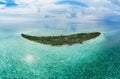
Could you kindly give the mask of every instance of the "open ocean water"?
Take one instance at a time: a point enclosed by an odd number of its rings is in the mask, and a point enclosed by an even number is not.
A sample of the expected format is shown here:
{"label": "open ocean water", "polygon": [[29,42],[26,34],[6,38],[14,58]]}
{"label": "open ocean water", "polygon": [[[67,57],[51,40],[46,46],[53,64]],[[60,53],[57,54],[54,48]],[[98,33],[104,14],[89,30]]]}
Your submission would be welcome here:
{"label": "open ocean water", "polygon": [[[115,24],[111,25],[107,24],[86,24],[68,23],[58,24],[52,23],[52,24],[41,22],[39,23],[13,23],[9,24],[3,23],[0,24],[0,79],[120,79],[120,33],[119,28],[120,30],[120,24]],[[53,46],[36,43],[29,41],[21,37],[20,34],[23,33],[35,35],[52,35],[71,34],[81,32],[92,32],[94,31],[98,31],[102,33],[100,36],[94,39],[87,41],[82,44],[75,44],[71,46],[66,45],[62,46]]]}

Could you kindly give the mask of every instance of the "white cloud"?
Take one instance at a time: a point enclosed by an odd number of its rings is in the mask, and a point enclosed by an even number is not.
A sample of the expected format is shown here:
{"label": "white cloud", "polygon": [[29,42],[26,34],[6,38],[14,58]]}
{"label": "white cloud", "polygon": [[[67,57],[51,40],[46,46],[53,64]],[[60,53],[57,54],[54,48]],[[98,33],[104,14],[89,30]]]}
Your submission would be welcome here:
{"label": "white cloud", "polygon": [[31,7],[31,6],[34,7],[32,6],[37,7],[41,7],[50,5],[54,4],[54,2],[58,1],[56,0],[48,0],[50,1],[46,0],[15,0],[16,3],[21,6],[25,6],[23,5]]}
{"label": "white cloud", "polygon": [[6,0],[0,0],[0,2],[6,2]]}
{"label": "white cloud", "polygon": [[[89,6],[87,7],[83,7],[85,8],[81,7],[67,4],[64,4],[60,5],[54,4],[60,0],[15,0],[15,3],[18,4],[18,7],[6,8],[5,7],[4,5],[0,5],[1,8],[3,8],[4,6],[4,8],[5,9],[0,9],[0,17],[4,18],[4,16],[6,21],[8,16],[8,19],[13,18],[14,18],[18,19],[23,20],[21,18],[28,18],[28,19],[32,20],[33,17],[33,20],[37,20],[40,19],[38,20],[51,19],[49,20],[53,19],[68,21],[72,21],[70,20],[81,22],[92,22],[90,21],[94,22],[97,19],[101,19],[107,16],[108,15],[120,15],[120,10],[118,5],[115,5],[115,1],[111,0],[89,0],[91,1],[85,0],[76,0],[79,1]],[[72,18],[70,18],[71,16],[71,14],[75,14],[76,17]],[[117,2],[120,2],[120,0],[117,0]],[[4,1],[6,0],[1,0]],[[18,17],[22,17],[20,18]]]}
{"label": "white cloud", "polygon": [[5,5],[0,5],[0,9],[5,7]]}

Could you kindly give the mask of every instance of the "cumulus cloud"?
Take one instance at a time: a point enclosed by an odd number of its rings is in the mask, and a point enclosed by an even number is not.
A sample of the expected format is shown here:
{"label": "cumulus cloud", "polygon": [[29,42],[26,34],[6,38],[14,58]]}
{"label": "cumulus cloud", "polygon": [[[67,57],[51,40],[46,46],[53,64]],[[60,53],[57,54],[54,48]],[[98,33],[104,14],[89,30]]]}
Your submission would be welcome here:
{"label": "cumulus cloud", "polygon": [[[14,0],[14,4],[15,3],[18,5],[14,7],[5,7],[5,5],[0,5],[0,7],[3,9],[0,9],[0,17],[6,18],[6,20],[8,16],[12,18],[21,19],[17,17],[19,17],[27,19],[28,17],[28,20],[49,20],[49,19],[69,21],[86,22],[95,22],[99,20],[103,19],[109,15],[120,15],[120,10],[119,8],[120,0],[89,0],[91,1],[86,0],[54,0],[22,0]],[[6,2],[6,0],[0,0],[0,2]],[[62,5],[61,3],[59,4],[57,3],[61,2],[62,1]],[[69,1],[73,1],[71,2]],[[67,3],[69,4],[66,4]],[[73,3],[73,6],[72,4]],[[84,5],[86,6],[83,6]]]}

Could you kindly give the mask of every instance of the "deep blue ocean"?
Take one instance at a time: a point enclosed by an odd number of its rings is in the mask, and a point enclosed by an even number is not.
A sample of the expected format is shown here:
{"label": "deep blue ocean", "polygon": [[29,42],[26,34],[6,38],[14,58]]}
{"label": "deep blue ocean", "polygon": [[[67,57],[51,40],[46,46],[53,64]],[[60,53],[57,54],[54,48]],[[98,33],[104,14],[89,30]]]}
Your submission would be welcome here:
{"label": "deep blue ocean", "polygon": [[[74,23],[70,22],[62,23],[52,22],[54,23],[48,22],[50,23],[42,22],[38,22],[30,23],[32,22],[28,23],[0,23],[0,79],[120,79],[120,27],[120,23],[114,23],[110,24],[104,23],[90,23],[86,24]],[[41,36],[42,35],[57,35],[70,34],[82,32],[101,32],[102,34],[98,37],[94,39],[87,41],[82,44],[75,44],[71,46],[66,45],[60,46],[53,46],[36,43],[29,41],[25,39],[20,36],[21,34],[22,33]]]}

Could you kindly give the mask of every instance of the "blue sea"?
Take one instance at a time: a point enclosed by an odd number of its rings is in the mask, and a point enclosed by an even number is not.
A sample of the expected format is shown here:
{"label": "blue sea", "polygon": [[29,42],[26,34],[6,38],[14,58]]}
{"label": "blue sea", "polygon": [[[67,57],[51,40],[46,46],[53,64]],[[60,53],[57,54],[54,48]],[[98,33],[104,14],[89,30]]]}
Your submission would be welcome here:
{"label": "blue sea", "polygon": [[[0,79],[120,79],[120,28],[120,24],[118,23],[109,24],[105,23],[89,23],[85,24],[69,22],[64,23],[54,22],[20,22],[16,23],[0,23]],[[40,36],[44,35],[48,36],[49,35],[64,35],[78,33],[80,32],[101,32],[100,36],[94,39],[87,41],[82,44],[75,44],[71,46],[67,45],[59,46],[53,46],[36,43],[25,39],[21,37],[21,33]]]}

